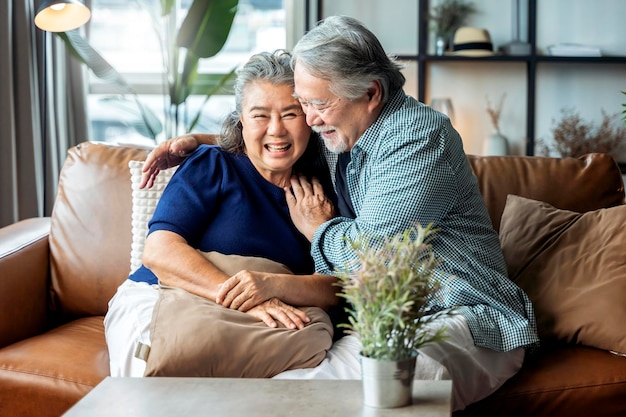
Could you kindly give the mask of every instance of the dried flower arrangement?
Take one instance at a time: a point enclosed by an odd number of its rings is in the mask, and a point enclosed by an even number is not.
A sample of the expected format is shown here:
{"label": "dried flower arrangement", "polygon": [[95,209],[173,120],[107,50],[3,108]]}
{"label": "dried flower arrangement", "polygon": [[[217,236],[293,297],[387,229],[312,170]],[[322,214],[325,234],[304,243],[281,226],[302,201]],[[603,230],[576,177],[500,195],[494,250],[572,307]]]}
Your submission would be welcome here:
{"label": "dried flower arrangement", "polygon": [[494,128],[497,133],[500,134],[499,121],[504,101],[506,97],[506,93],[503,93],[497,107],[492,107],[491,103],[487,95],[486,98],[486,104],[487,102],[486,109],[487,113]]}
{"label": "dried flower arrangement", "polygon": [[463,25],[468,16],[477,10],[473,2],[468,3],[462,0],[443,0],[433,8],[432,13],[429,15],[435,34],[443,38],[447,41],[451,41],[456,29]]}
{"label": "dried flower arrangement", "polygon": [[614,127],[614,122],[618,114],[610,115],[602,110],[603,119],[598,127],[592,122],[584,121],[578,113],[571,109],[561,109],[562,119],[552,128],[553,144],[549,145],[545,140],[537,140],[538,154],[549,156],[553,150],[562,157],[578,157],[588,153],[606,153],[615,157],[626,148],[626,127]]}
{"label": "dried flower arrangement", "polygon": [[434,276],[434,271],[440,261],[435,255],[429,242],[435,230],[431,226],[425,227],[418,225],[407,230],[402,234],[386,239],[369,240],[363,237],[350,243],[357,254],[356,268],[347,267],[338,274],[338,285],[343,289],[339,295],[348,301],[349,322],[341,325],[360,338],[362,345],[361,354],[366,357],[385,360],[400,360],[409,358],[415,355],[417,349],[424,344],[444,340],[445,326],[432,334],[425,326],[444,314],[453,314],[449,311],[433,312],[429,306],[429,302],[440,287]]}

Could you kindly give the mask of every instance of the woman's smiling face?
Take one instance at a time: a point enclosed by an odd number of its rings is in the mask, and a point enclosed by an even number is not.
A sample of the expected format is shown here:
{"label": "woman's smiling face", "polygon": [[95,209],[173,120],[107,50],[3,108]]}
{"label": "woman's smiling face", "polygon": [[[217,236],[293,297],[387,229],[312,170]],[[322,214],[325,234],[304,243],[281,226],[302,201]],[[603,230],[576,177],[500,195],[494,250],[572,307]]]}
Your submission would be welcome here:
{"label": "woman's smiling face", "polygon": [[311,131],[306,122],[304,113],[298,101],[293,96],[293,89],[290,85],[282,84],[277,85],[265,80],[252,81],[243,91],[241,122],[243,127],[242,132],[247,156],[255,167],[265,179],[274,184],[281,187],[289,185],[292,167],[305,151],[310,137]]}

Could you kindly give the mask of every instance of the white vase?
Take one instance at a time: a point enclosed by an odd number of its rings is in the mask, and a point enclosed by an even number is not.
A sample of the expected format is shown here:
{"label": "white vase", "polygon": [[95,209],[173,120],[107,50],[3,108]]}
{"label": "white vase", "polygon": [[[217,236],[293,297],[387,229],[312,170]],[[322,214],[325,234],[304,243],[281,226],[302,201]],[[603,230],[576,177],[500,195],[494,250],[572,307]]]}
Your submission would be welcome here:
{"label": "white vase", "polygon": [[367,406],[379,408],[392,408],[406,406],[412,404],[412,393],[417,355],[409,359],[396,361],[388,360],[380,360],[362,356],[361,357],[363,395],[363,403]]}
{"label": "white vase", "polygon": [[508,139],[503,135],[497,131],[492,134],[485,139],[483,146],[483,154],[486,155],[501,156],[509,154],[509,148]]}

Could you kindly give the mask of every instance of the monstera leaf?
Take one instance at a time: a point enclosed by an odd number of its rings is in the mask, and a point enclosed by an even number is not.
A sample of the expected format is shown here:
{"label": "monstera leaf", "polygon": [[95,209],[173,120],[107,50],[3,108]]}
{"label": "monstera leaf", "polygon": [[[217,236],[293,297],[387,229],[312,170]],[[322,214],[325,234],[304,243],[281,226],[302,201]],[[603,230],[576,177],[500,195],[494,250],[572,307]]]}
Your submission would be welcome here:
{"label": "monstera leaf", "polygon": [[[180,26],[176,27],[177,0],[161,0],[161,14],[156,12],[153,2],[146,0],[135,0],[140,2],[151,15],[154,27],[158,28],[155,34],[159,39],[166,68],[163,77],[169,96],[169,102],[164,109],[166,128],[165,137],[172,137],[182,130],[189,132],[197,125],[205,105],[211,96],[221,90],[235,76],[235,67],[224,75],[203,76],[201,82],[198,76],[198,66],[201,59],[213,57],[222,49],[229,35],[238,5],[238,0],[194,0]],[[78,30],[57,33],[63,39],[71,54],[87,66],[96,76],[121,88],[125,95],[132,96],[144,126],[134,126],[139,133],[155,139],[164,129],[158,117],[146,106],[142,104],[137,94],[121,74],[100,55],[82,36]],[[186,126],[182,126],[181,106],[185,105],[191,93],[204,95],[204,99],[196,114]],[[119,101],[120,107],[128,107],[128,100],[123,96]],[[176,40],[168,44],[167,39]],[[112,97],[109,102],[117,100]],[[182,59],[183,65],[179,65]]]}

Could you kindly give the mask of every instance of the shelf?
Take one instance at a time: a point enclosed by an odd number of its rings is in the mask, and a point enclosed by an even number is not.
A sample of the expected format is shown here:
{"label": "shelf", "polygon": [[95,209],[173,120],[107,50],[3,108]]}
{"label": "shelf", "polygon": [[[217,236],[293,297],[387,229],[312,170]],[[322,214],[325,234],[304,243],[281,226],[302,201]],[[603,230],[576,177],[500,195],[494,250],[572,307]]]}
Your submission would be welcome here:
{"label": "shelf", "polygon": [[[518,56],[497,54],[481,57],[475,57],[452,55],[428,55],[429,33],[428,17],[430,12],[429,5],[429,0],[419,0],[418,11],[418,19],[420,23],[418,33],[418,53],[414,55],[408,55],[398,56],[398,59],[416,61],[418,68],[417,86],[418,90],[418,100],[424,102],[427,83],[427,69],[429,64],[437,63],[472,62],[491,62],[495,63],[512,62],[524,63],[527,83],[526,100],[526,155],[535,155],[535,123],[537,74],[539,69],[542,65],[559,64],[567,65],[568,63],[585,64],[597,64],[622,65],[626,64],[626,56],[602,56],[598,57],[580,56],[557,56],[545,55],[538,53],[536,44],[537,0],[527,0],[528,14],[528,41],[530,45],[531,54]],[[626,174],[626,163],[620,163],[621,172]]]}
{"label": "shelf", "polygon": [[430,62],[443,61],[459,61],[470,62],[475,61],[479,62],[484,61],[513,62],[528,62],[532,61],[541,62],[552,62],[559,63],[563,62],[580,63],[613,64],[626,64],[626,56],[581,57],[561,56],[537,55],[512,56],[506,55],[495,55],[480,57],[475,57],[451,55],[396,55],[397,59],[402,60],[421,60]]}
{"label": "shelf", "polygon": [[626,57],[620,56],[612,56],[590,57],[581,57],[559,56],[539,55],[535,57],[538,62],[561,62],[584,63],[589,63],[608,64],[612,63],[617,64],[626,64]]}

